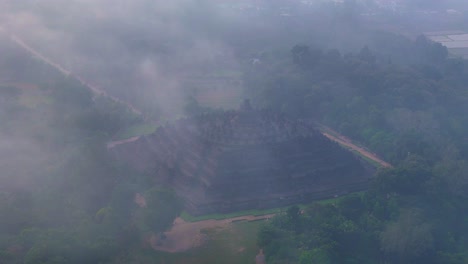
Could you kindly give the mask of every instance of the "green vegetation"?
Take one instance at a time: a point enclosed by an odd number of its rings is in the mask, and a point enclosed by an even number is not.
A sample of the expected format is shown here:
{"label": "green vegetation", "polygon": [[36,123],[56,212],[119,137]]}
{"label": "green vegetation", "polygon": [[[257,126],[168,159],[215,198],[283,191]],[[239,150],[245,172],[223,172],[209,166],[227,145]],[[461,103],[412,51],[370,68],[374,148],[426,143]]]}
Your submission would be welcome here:
{"label": "green vegetation", "polygon": [[238,70],[232,69],[215,68],[211,73],[210,71],[206,77],[225,78],[239,78],[242,76],[242,72]]}
{"label": "green vegetation", "polygon": [[205,244],[199,248],[195,248],[185,252],[175,253],[171,253],[159,252],[149,249],[138,248],[131,250],[129,254],[116,259],[114,263],[156,263],[179,264],[212,264],[225,263],[229,264],[250,263],[255,263],[255,257],[259,250],[256,244],[256,232],[261,224],[258,220],[257,222],[241,222],[233,223],[228,229],[208,229],[203,232],[207,240]]}
{"label": "green vegetation", "polygon": [[[457,216],[452,215],[455,211],[464,212],[466,205],[459,204],[464,198],[458,194],[442,191],[443,187],[438,188],[438,193],[434,193],[434,184],[442,179],[431,171],[426,161],[413,156],[396,168],[381,170],[370,190],[360,194],[343,197],[334,203],[322,204],[317,203],[306,208],[303,214],[298,213],[299,207],[291,207],[286,212],[275,217],[259,231],[259,246],[265,249],[268,263],[309,263],[324,258],[325,263],[378,263],[382,258],[391,263],[462,263],[466,260],[457,252],[458,248],[453,248],[451,243],[463,243],[465,234],[460,232],[467,229],[463,221],[450,222]],[[451,240],[446,240],[448,233]]]}
{"label": "green vegetation", "polygon": [[[251,215],[254,216],[260,216],[272,214],[280,214],[287,211],[288,207],[281,207],[277,208],[265,209],[250,210],[240,211],[231,213],[223,214],[213,214],[198,216],[192,216],[187,211],[183,211],[180,216],[183,220],[190,222],[194,222],[213,219],[214,220],[219,220],[238,217]],[[321,204],[332,204],[337,202],[347,196],[359,194],[360,192],[350,194],[343,196],[329,199],[325,199],[315,202]],[[302,209],[306,208],[311,204],[298,204],[297,206]]]}
{"label": "green vegetation", "polygon": [[[143,121],[124,106],[104,97],[94,98],[89,90],[73,78],[63,76],[40,62],[27,57],[17,56],[15,63],[24,69],[16,78],[23,83],[29,83],[37,87],[29,89],[9,86],[0,86],[0,142],[3,159],[0,163],[0,263],[109,263],[117,256],[126,254],[131,246],[139,244],[147,235],[161,233],[171,226],[174,219],[181,211],[181,203],[172,190],[156,186],[144,175],[115,162],[107,151],[106,144],[117,133],[127,127],[134,127]],[[134,202],[139,194],[140,203]]]}
{"label": "green vegetation", "polygon": [[158,126],[159,125],[150,124],[146,123],[142,123],[140,124],[136,124],[132,126],[128,127],[126,127],[115,136],[115,140],[122,140],[131,138],[137,136],[147,135],[153,133],[157,130]]}
{"label": "green vegetation", "polygon": [[[369,190],[358,195],[347,196],[333,203],[312,205],[307,207],[301,215],[299,207],[291,207],[284,213],[278,215],[260,229],[258,236],[259,247],[264,248],[268,263],[460,263],[466,263],[468,254],[465,247],[468,236],[466,197],[468,168],[466,164],[468,150],[465,136],[468,130],[465,114],[468,110],[468,100],[466,88],[468,70],[464,61],[448,58],[446,49],[420,36],[415,42],[407,41],[402,43],[398,36],[384,35],[388,45],[400,48],[391,50],[380,49],[374,53],[366,46],[357,54],[348,54],[343,56],[336,51],[324,51],[303,46],[295,46],[291,51],[291,59],[277,64],[273,69],[262,69],[263,73],[272,71],[277,75],[252,76],[250,88],[255,91],[257,102],[295,117],[310,118],[325,124],[362,143],[392,163],[396,167],[379,170]],[[399,50],[410,50],[406,59],[395,55]],[[259,78],[263,78],[264,86],[259,85]]]}
{"label": "green vegetation", "polygon": [[250,215],[257,216],[280,213],[285,208],[273,208],[275,209],[255,210],[248,210],[231,213],[221,214],[213,214],[198,216],[193,216],[188,213],[185,211],[182,212],[180,217],[184,220],[190,222],[194,222],[212,219],[215,220],[219,220],[238,217]]}

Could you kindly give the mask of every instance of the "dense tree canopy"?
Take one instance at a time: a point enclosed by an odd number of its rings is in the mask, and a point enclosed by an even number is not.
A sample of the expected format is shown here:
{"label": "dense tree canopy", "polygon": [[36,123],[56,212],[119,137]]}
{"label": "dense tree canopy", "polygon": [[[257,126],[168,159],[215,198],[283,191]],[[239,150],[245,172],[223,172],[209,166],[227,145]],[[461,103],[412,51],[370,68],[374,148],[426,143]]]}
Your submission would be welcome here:
{"label": "dense tree canopy", "polygon": [[[139,244],[144,236],[165,231],[181,211],[180,201],[172,190],[155,186],[146,176],[116,162],[109,154],[106,144],[124,128],[141,123],[142,119],[120,104],[105,97],[93,97],[92,93],[74,78],[60,75],[38,61],[30,62],[30,58],[18,57],[18,64],[25,63],[25,71],[18,77],[39,87],[30,90],[9,86],[0,86],[0,117],[2,124],[0,129],[2,157],[9,157],[0,162],[0,263],[110,263],[114,257],[126,254],[131,247]],[[145,208],[139,207],[134,200],[139,192],[148,200]]]}
{"label": "dense tree canopy", "polygon": [[[306,45],[295,46],[292,50],[290,60],[278,59],[277,63],[264,66],[246,79],[256,103],[279,110],[296,117],[307,118],[323,123],[362,143],[392,163],[396,167],[379,170],[369,190],[364,193],[346,196],[331,203],[308,206],[296,215],[297,208],[291,208],[268,223],[259,231],[258,243],[265,251],[268,263],[462,263],[468,261],[465,247],[468,236],[468,226],[464,220],[468,217],[464,201],[466,194],[468,169],[466,165],[468,149],[465,135],[468,131],[467,121],[464,113],[468,112],[468,99],[466,95],[467,71],[464,60],[449,57],[446,48],[421,36],[412,42],[403,37],[385,33],[378,36],[379,49],[374,50],[366,46],[356,54],[341,54],[335,50],[316,52],[324,55],[314,57],[314,64],[306,63],[312,57]],[[401,57],[402,52],[408,56]]]}

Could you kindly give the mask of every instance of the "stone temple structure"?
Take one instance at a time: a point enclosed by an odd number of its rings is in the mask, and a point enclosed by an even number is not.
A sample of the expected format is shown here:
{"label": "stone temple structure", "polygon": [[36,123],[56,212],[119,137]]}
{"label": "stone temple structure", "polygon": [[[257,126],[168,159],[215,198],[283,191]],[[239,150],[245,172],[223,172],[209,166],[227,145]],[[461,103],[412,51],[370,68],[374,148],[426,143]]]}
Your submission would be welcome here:
{"label": "stone temple structure", "polygon": [[247,102],[237,111],[216,112],[179,120],[159,128],[155,133],[141,137],[136,141],[118,146],[112,149],[114,155],[137,169],[152,174],[157,182],[172,186],[185,202],[186,210],[195,215],[213,213],[223,213],[240,210],[275,207],[310,201],[316,199],[336,196],[352,191],[362,190],[367,186],[372,170],[356,156],[328,139],[306,122],[290,120],[279,114],[264,110],[253,110]]}

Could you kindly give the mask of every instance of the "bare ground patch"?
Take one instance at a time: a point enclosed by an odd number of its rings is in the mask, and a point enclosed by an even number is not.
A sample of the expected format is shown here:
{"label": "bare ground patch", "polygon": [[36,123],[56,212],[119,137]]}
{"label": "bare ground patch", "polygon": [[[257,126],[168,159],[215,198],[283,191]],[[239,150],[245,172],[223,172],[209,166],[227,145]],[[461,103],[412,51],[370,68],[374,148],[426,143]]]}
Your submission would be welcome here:
{"label": "bare ground patch", "polygon": [[[174,253],[186,251],[190,249],[198,247],[204,244],[209,238],[204,231],[211,230],[220,230],[229,228],[233,222],[244,221],[253,221],[272,218],[275,214],[268,214],[270,215],[256,216],[243,216],[220,220],[206,220],[195,222],[187,222],[179,217],[175,219],[173,227],[169,231],[165,233],[166,239],[160,239],[155,235],[151,236],[150,241],[151,247],[156,250]],[[244,251],[241,248],[240,251]]]}

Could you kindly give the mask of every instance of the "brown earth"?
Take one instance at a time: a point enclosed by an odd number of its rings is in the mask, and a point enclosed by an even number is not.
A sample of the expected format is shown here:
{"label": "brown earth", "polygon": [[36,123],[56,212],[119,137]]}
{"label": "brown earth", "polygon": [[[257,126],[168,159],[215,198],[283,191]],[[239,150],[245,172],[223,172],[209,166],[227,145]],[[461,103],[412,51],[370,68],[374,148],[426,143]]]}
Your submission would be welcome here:
{"label": "brown earth", "polygon": [[179,217],[175,219],[174,224],[170,230],[165,233],[166,237],[165,239],[160,239],[155,235],[151,236],[150,241],[151,247],[156,250],[174,253],[186,251],[192,248],[201,246],[208,239],[207,235],[203,234],[203,230],[212,229],[220,229],[218,230],[229,228],[233,222],[244,221],[252,221],[268,219],[274,216],[274,214],[267,214],[269,215],[257,216],[250,215],[248,216],[243,216],[218,220],[213,219],[194,222],[187,222]]}
{"label": "brown earth", "polygon": [[140,137],[138,136],[134,136],[136,137],[132,137],[127,139],[115,141],[110,142],[107,144],[107,148],[110,149],[118,145],[128,143],[133,142],[139,139]]}
{"label": "brown earth", "polygon": [[331,134],[326,132],[322,132],[323,135],[332,140],[353,150],[358,152],[362,155],[380,164],[381,166],[386,167],[392,167],[392,165],[379,158],[375,153],[371,153],[371,152],[362,147],[358,146],[351,142],[351,140],[343,136],[338,134],[335,132],[338,136],[335,136]]}

